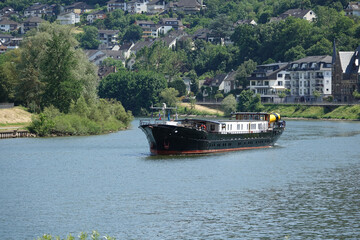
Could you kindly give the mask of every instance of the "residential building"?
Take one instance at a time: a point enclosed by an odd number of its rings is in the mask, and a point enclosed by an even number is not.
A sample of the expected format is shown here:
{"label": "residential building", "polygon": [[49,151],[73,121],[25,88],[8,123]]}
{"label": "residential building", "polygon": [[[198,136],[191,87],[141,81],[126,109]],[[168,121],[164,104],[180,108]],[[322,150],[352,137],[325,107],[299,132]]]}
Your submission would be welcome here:
{"label": "residential building", "polygon": [[147,5],[147,12],[150,14],[158,14],[164,12],[165,8],[165,1],[163,0],[150,0]]}
{"label": "residential building", "polygon": [[326,97],[332,94],[332,56],[309,56],[290,63],[289,69],[286,69],[290,72],[291,82],[291,97],[290,101],[301,102],[306,102],[321,101],[322,98],[317,99],[317,97],[313,95],[315,91],[319,93],[322,97]]}
{"label": "residential building", "polygon": [[177,1],[170,1],[166,7],[167,10],[178,11],[182,11],[186,13],[187,14],[191,14],[199,12],[203,7],[204,9],[203,1],[201,0],[181,0]]}
{"label": "residential building", "polygon": [[[218,74],[213,78],[206,78],[202,85],[206,87],[210,87],[212,90],[213,93],[215,90],[219,90],[226,94],[230,92],[231,91],[236,89],[236,80],[235,75],[236,77],[236,71],[231,71],[231,72],[223,74]],[[203,88],[203,95],[204,99],[209,96],[209,92],[208,92],[207,88]]]}
{"label": "residential building", "polygon": [[124,0],[111,0],[107,2],[107,11],[110,12],[115,10],[120,9],[124,11],[126,11],[126,1]]}
{"label": "residential building", "polygon": [[149,1],[147,0],[131,0],[126,3],[126,11],[133,14],[138,13],[142,13],[147,12],[147,5]]}
{"label": "residential building", "polygon": [[183,26],[182,21],[175,18],[164,18],[162,19],[160,24],[165,27],[172,27],[169,29],[173,28],[175,30],[183,29]]}
{"label": "residential building", "polygon": [[80,22],[80,15],[76,13],[72,12],[66,12],[64,13],[60,13],[62,14],[58,15],[57,20],[60,24],[64,25],[68,25],[75,24]]}
{"label": "residential building", "polygon": [[119,51],[122,51],[124,58],[126,59],[130,58],[131,53],[131,49],[134,45],[134,43],[130,42],[132,43],[124,43],[124,44],[120,46]]}
{"label": "residential building", "polygon": [[0,21],[3,18],[10,18],[11,15],[18,15],[18,12],[16,11],[14,11],[14,9],[10,7],[4,7],[4,8],[0,10]]}
{"label": "residential building", "polygon": [[8,19],[6,18],[2,18],[4,19],[0,20],[0,31],[7,32],[13,31],[18,29],[20,25],[16,22]]}
{"label": "residential building", "polygon": [[76,2],[71,5],[65,7],[64,9],[65,13],[69,13],[71,12],[75,13],[79,15],[92,11],[94,8],[83,2]]}
{"label": "residential building", "polygon": [[360,2],[349,2],[346,8],[345,9],[345,14],[348,16],[360,16]]}
{"label": "residential building", "polygon": [[45,15],[54,15],[54,9],[56,5],[50,5],[38,3],[35,3],[35,4],[25,9],[24,14],[25,17],[29,17],[32,16],[37,17],[41,17]]}
{"label": "residential building", "polygon": [[14,38],[12,39],[8,42],[6,46],[7,46],[7,50],[10,50],[19,48],[20,44],[23,40],[23,38]]}
{"label": "residential building", "polygon": [[258,65],[255,70],[248,79],[250,83],[249,88],[256,94],[260,94],[261,100],[263,102],[267,102],[276,103],[284,101],[277,95],[281,92],[284,92],[285,90],[290,88],[290,72],[287,71],[288,63],[271,63],[273,64]]}
{"label": "residential building", "polygon": [[310,9],[290,9],[280,15],[279,17],[274,17],[270,19],[270,22],[274,22],[283,20],[287,18],[288,17],[293,17],[303,19],[308,21],[311,22],[316,18],[316,14]]}
{"label": "residential building", "polygon": [[238,21],[234,23],[234,28],[240,25],[251,25],[256,26],[257,24],[255,20],[251,19],[249,20],[238,20]]}
{"label": "residential building", "polygon": [[7,46],[6,45],[2,45],[0,42],[0,54],[5,53],[7,50]]}
{"label": "residential building", "polygon": [[4,34],[0,33],[0,46],[1,44],[5,44],[8,43],[11,39],[15,38],[13,36],[8,34]]}
{"label": "residential building", "polygon": [[117,43],[118,39],[118,36],[119,30],[99,30],[98,33],[98,40],[102,42],[101,43],[106,45],[107,46],[113,46]]}
{"label": "residential building", "polygon": [[98,75],[99,79],[101,79],[112,73],[118,72],[117,71],[115,66],[99,66],[98,71]]}
{"label": "residential building", "polygon": [[38,17],[35,17],[33,16],[28,18],[22,23],[21,28],[21,33],[23,34],[34,28],[38,28],[39,26],[44,20]]}
{"label": "residential building", "polygon": [[334,46],[333,61],[333,65],[332,72],[333,70],[332,81],[332,94],[335,102],[350,102],[354,101],[353,95],[352,95],[355,90],[360,91],[360,70],[359,66],[360,58],[360,46],[354,51],[336,51]]}
{"label": "residential building", "polygon": [[92,23],[96,20],[101,19],[99,20],[107,18],[106,17],[106,13],[104,11],[100,10],[99,10],[97,11],[96,11],[89,13],[87,17],[87,21],[90,23]]}

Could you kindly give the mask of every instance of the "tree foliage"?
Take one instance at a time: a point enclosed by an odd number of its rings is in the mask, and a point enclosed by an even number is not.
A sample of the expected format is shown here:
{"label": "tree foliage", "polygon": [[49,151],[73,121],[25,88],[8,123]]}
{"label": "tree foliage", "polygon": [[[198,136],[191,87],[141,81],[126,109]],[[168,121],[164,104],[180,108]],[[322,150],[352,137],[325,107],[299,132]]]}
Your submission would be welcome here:
{"label": "tree foliage", "polygon": [[77,35],[76,35],[81,47],[85,49],[97,49],[100,44],[100,42],[98,39],[98,30],[96,27],[92,26],[85,26],[84,28],[84,32]]}
{"label": "tree foliage", "polygon": [[124,70],[116,73],[111,74],[106,77],[100,82],[99,91],[99,96],[103,98],[111,98],[116,99],[121,102],[126,109],[131,109],[134,114],[136,115],[140,113],[141,108],[149,109],[150,106],[159,102],[159,95],[162,90],[166,88],[166,82],[165,78],[161,75],[157,73],[149,71],[143,71],[133,72]]}
{"label": "tree foliage", "polygon": [[234,95],[230,94],[228,96],[224,98],[221,104],[224,112],[227,116],[231,114],[231,113],[236,111],[236,107],[237,103],[235,98]]}
{"label": "tree foliage", "polygon": [[243,90],[239,96],[238,101],[238,111],[245,112],[259,112],[264,108],[262,104],[261,103],[261,99],[259,94],[254,95],[254,93],[250,90]]}

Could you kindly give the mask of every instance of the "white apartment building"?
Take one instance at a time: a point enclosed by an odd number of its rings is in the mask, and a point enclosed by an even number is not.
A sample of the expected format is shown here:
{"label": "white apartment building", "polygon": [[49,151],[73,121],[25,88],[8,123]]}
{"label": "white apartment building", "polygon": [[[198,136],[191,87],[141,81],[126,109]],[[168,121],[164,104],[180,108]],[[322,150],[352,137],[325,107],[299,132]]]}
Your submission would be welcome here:
{"label": "white apartment building", "polygon": [[80,15],[76,13],[72,12],[67,12],[69,13],[65,13],[58,15],[57,20],[60,24],[65,25],[75,24],[80,22]]}
{"label": "white apartment building", "polygon": [[288,63],[274,63],[272,64],[258,65],[255,71],[251,75],[248,79],[250,82],[250,89],[256,94],[260,94],[262,102],[274,103],[283,102],[284,99],[279,98],[279,93],[284,91],[290,87],[290,74],[287,70]]}
{"label": "white apartment building", "polygon": [[288,69],[290,73],[291,81],[291,95],[293,102],[306,102],[321,101],[322,98],[317,99],[314,95],[314,91],[320,93],[321,97],[325,97],[331,95],[332,91],[331,81],[332,77],[332,60],[331,56],[310,56],[298,60],[291,63]]}

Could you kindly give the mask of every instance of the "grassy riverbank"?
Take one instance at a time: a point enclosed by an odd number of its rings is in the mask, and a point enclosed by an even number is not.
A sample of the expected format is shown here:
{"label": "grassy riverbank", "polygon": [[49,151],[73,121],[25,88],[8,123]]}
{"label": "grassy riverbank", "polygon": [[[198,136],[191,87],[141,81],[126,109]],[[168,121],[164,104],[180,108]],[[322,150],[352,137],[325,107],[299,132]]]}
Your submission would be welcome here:
{"label": "grassy riverbank", "polygon": [[301,118],[322,119],[333,119],[356,120],[360,120],[360,105],[333,106],[310,106],[297,104],[291,105],[266,104],[265,104],[265,108],[264,111],[269,112],[275,112],[280,113],[282,117],[297,118]]}
{"label": "grassy riverbank", "polygon": [[0,131],[5,131],[17,129],[25,129],[31,122],[31,118],[32,114],[28,112],[24,108],[20,107],[13,107],[15,108],[5,109],[0,109]]}

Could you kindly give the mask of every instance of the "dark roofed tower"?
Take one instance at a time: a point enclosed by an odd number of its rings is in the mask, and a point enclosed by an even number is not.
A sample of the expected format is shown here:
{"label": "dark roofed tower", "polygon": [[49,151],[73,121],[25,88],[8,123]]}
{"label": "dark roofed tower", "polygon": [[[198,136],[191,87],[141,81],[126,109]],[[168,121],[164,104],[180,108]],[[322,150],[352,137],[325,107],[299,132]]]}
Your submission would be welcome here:
{"label": "dark roofed tower", "polygon": [[333,55],[333,61],[332,72],[333,70],[332,79],[332,85],[334,101],[339,102],[352,102],[355,100],[352,93],[356,90],[359,91],[360,87],[359,71],[360,55],[360,46],[354,51],[337,51],[334,42]]}

